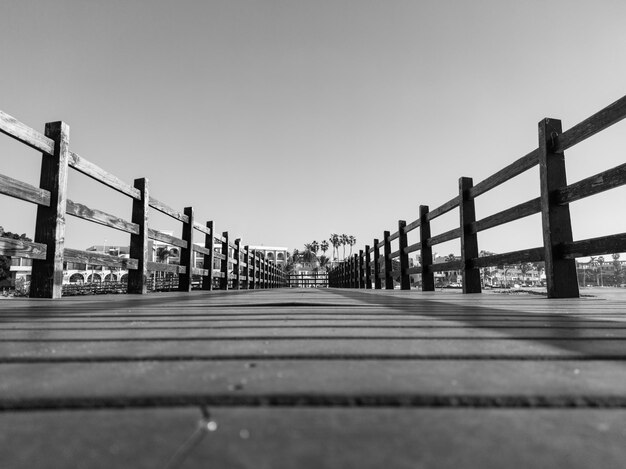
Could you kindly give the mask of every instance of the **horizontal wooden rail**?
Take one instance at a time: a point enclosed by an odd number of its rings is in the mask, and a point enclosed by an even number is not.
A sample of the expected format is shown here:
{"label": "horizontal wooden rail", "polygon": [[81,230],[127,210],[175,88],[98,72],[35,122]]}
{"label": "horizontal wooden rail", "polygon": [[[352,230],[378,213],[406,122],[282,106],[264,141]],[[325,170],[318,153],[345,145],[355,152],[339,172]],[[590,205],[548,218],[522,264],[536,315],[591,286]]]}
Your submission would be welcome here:
{"label": "horizontal wooden rail", "polygon": [[149,229],[148,237],[154,240],[163,242],[167,244],[172,245],[178,247],[185,248],[189,245],[186,241],[168,234],[164,233],[158,231],[153,229]]}
{"label": "horizontal wooden rail", "polygon": [[626,251],[626,233],[620,233],[622,234],[611,235],[603,237],[580,240],[561,247],[561,253],[566,258],[570,258],[592,256],[609,253],[622,252]]}
{"label": "horizontal wooden rail", "polygon": [[43,244],[30,242],[22,240],[17,240],[9,238],[0,237],[0,254],[7,256],[35,259],[46,259],[47,246]]}
{"label": "horizontal wooden rail", "polygon": [[526,155],[482,181],[476,184],[473,188],[469,189],[469,196],[475,198],[504,183],[532,168],[538,165],[539,162],[538,157],[539,153],[537,148]]}
{"label": "horizontal wooden rail", "polygon": [[536,198],[524,203],[515,206],[475,222],[470,225],[471,233],[476,233],[502,225],[541,212],[541,203],[540,198]]}
{"label": "horizontal wooden rail", "polygon": [[161,263],[149,261],[147,263],[147,269],[150,271],[169,272],[177,274],[182,274],[186,273],[186,267],[174,264]]}
{"label": "horizontal wooden rail", "polygon": [[0,110],[0,132],[1,132],[21,142],[32,148],[48,154],[53,154],[55,145],[54,140],[27,126],[11,116]]}
{"label": "horizontal wooden rail", "polygon": [[28,202],[45,206],[50,206],[50,192],[31,185],[27,183],[0,174],[0,193],[6,195]]}
{"label": "horizontal wooden rail", "polygon": [[427,218],[428,221],[431,221],[456,208],[459,206],[459,197],[457,196],[445,203],[439,207],[429,212]]}
{"label": "horizontal wooden rail", "polygon": [[136,270],[138,267],[138,263],[137,259],[119,257],[91,251],[87,251],[65,248],[64,251],[64,257],[65,261],[69,262],[103,266],[131,270]]}
{"label": "horizontal wooden rail", "polygon": [[78,154],[70,151],[68,163],[70,167],[87,176],[115,190],[132,198],[139,200],[141,197],[140,191],[133,187],[96,165],[79,156]]}
{"label": "horizontal wooden rail", "polygon": [[544,249],[540,246],[539,248],[535,248],[516,251],[494,255],[481,257],[470,260],[470,266],[477,268],[481,268],[500,265],[509,265],[530,262],[539,262],[545,260]]}
{"label": "horizontal wooden rail", "polygon": [[428,246],[434,246],[460,237],[460,228],[455,228],[436,236],[434,236],[427,240]]}
{"label": "horizontal wooden rail", "polygon": [[86,206],[74,202],[68,199],[66,209],[66,213],[75,217],[83,219],[125,232],[135,234],[139,234],[140,228],[138,224],[132,223],[122,219],[98,210],[92,209]]}
{"label": "horizontal wooden rail", "polygon": [[568,186],[556,192],[554,196],[556,203],[563,205],[591,196],[595,195],[608,190],[619,187],[626,184],[626,163],[616,167],[579,181]]}
{"label": "horizontal wooden rail", "polygon": [[432,272],[440,272],[458,270],[462,269],[462,263],[459,261],[449,261],[451,262],[446,262],[434,264],[429,267]]}
{"label": "horizontal wooden rail", "polygon": [[170,207],[164,203],[150,196],[149,201],[149,206],[160,212],[173,218],[184,223],[189,223],[189,217],[186,215]]}

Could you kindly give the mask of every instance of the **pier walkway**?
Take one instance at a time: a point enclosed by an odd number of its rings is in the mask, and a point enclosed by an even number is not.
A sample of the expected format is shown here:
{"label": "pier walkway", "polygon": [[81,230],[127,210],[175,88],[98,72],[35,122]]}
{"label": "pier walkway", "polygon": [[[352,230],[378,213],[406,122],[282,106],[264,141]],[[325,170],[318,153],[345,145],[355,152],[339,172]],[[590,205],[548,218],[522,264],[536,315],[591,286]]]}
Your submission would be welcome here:
{"label": "pier walkway", "polygon": [[593,298],[549,300],[539,296],[471,295],[392,290],[282,289],[81,297],[58,300],[0,300],[0,468],[169,468],[400,468],[521,467],[622,468],[626,459],[626,302]]}

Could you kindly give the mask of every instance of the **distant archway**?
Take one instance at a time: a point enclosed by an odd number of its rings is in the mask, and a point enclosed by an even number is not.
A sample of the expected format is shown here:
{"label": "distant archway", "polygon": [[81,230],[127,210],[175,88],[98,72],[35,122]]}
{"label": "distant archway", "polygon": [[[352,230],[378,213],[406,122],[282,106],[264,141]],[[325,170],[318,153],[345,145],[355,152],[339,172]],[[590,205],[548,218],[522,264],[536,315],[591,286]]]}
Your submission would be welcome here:
{"label": "distant archway", "polygon": [[87,283],[100,283],[102,282],[102,278],[101,277],[99,274],[90,274],[87,279]]}
{"label": "distant archway", "polygon": [[83,284],[85,280],[84,279],[83,275],[78,273],[74,273],[69,279],[69,283],[72,283]]}

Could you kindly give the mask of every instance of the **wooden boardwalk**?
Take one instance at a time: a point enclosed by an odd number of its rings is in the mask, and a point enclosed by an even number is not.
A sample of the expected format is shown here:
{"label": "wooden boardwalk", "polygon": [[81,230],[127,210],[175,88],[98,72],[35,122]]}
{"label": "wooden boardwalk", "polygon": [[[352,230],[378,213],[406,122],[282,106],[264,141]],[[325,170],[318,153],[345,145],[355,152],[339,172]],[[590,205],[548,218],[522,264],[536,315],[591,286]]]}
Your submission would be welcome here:
{"label": "wooden boardwalk", "polygon": [[535,296],[468,295],[398,291],[290,289],[284,290],[82,297],[59,300],[0,300],[0,468],[167,468],[399,468],[522,467],[545,468],[623,468],[626,460],[626,302],[595,299],[550,300]]}

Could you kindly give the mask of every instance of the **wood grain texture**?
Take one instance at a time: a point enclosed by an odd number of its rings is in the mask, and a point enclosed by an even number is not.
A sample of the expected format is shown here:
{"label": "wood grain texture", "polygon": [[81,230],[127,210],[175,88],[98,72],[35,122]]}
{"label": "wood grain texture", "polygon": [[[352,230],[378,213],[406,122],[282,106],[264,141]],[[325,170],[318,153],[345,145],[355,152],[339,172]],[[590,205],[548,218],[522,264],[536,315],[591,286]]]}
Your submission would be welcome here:
{"label": "wood grain texture", "polygon": [[149,261],[147,264],[147,268],[149,271],[168,272],[180,274],[182,273],[186,273],[186,267],[174,264],[170,264],[160,263]]}
{"label": "wood grain texture", "polygon": [[595,238],[580,240],[560,246],[561,253],[565,258],[570,259],[581,257],[592,256],[617,253],[626,251],[626,233],[606,236]]}
{"label": "wood grain texture", "polygon": [[192,271],[192,275],[196,275],[204,277],[206,277],[210,275],[209,271],[210,270],[201,268],[194,267],[190,270]]}
{"label": "wood grain texture", "polygon": [[48,207],[50,206],[50,192],[4,175],[0,174],[0,194],[7,195],[21,200]]}
{"label": "wood grain texture", "polygon": [[162,213],[171,217],[184,223],[188,223],[189,221],[188,217],[182,213],[172,208],[166,204],[150,196],[149,202],[149,206]]}
{"label": "wood grain texture", "polygon": [[31,128],[4,112],[0,110],[0,132],[5,134],[25,144],[34,149],[50,155],[54,154],[54,148],[55,144],[53,139]]}
{"label": "wood grain texture", "polygon": [[30,242],[22,240],[17,240],[8,238],[0,237],[0,255],[15,257],[35,259],[46,259],[46,245],[43,244]]}
{"label": "wood grain texture", "polygon": [[526,171],[536,166],[539,162],[538,157],[539,156],[538,149],[536,149],[480,182],[475,185],[469,192],[470,197],[475,198],[521,174]]}
{"label": "wood grain texture", "polygon": [[457,196],[440,206],[433,210],[428,212],[428,221],[431,221],[446,213],[458,207],[459,203],[459,198]]}
{"label": "wood grain texture", "polygon": [[570,203],[626,184],[626,163],[613,168],[581,180],[564,188],[557,191],[554,196],[556,203],[562,205]]}
{"label": "wood grain texture", "polygon": [[132,270],[136,270],[138,267],[138,263],[137,259],[118,257],[96,252],[65,248],[64,253],[64,257],[66,261],[70,262],[104,266]]}
{"label": "wood grain texture", "polygon": [[408,254],[418,251],[421,249],[421,242],[420,242],[409,245],[405,248],[404,252]]}
{"label": "wood grain texture", "polygon": [[140,192],[135,188],[91,162],[70,151],[69,166],[83,174],[113,189],[134,199],[139,200],[141,196]]}
{"label": "wood grain texture", "polygon": [[158,231],[153,229],[148,229],[148,237],[151,239],[163,242],[167,244],[183,248],[187,248],[187,241]]}
{"label": "wood grain texture", "polygon": [[404,229],[404,233],[408,233],[414,230],[415,229],[419,228],[421,224],[421,221],[418,217],[418,219],[408,224],[407,225]]}
{"label": "wood grain texture", "polygon": [[431,231],[430,222],[428,216],[429,210],[429,206],[420,204],[419,209],[421,223],[420,228],[420,240],[421,244],[420,261],[422,269],[422,291],[434,291],[435,285],[433,272],[430,268],[433,263],[433,257],[432,248],[428,242],[431,236]]}
{"label": "wood grain texture", "polygon": [[496,266],[501,265],[509,265],[530,262],[539,262],[544,261],[545,252],[542,246],[537,248],[528,249],[493,255],[476,258],[471,260],[470,263],[473,267],[479,268]]}
{"label": "wood grain texture", "polygon": [[452,261],[448,262],[433,264],[429,269],[433,272],[440,272],[458,270],[462,270],[464,264],[460,261]]}
{"label": "wood grain texture", "polygon": [[461,234],[461,228],[456,228],[435,236],[434,236],[427,240],[427,244],[431,247],[454,239],[460,238]]}
{"label": "wood grain texture", "polygon": [[135,234],[139,234],[139,225],[98,210],[76,203],[68,199],[66,209],[66,213],[75,217],[83,219],[122,231],[128,233]]}
{"label": "wood grain texture", "polygon": [[194,244],[193,246],[193,250],[196,252],[201,253],[199,254],[210,255],[212,250],[205,247]]}
{"label": "wood grain texture", "polygon": [[211,229],[208,227],[206,227],[196,222],[193,223],[193,228],[196,230],[208,235],[212,234],[211,233]]}
{"label": "wood grain texture", "polygon": [[148,263],[152,255],[148,251],[149,230],[148,226],[149,208],[149,181],[145,178],[141,178],[134,181],[134,188],[140,191],[141,197],[132,201],[132,222],[138,225],[140,229],[138,235],[131,234],[130,245],[130,257],[138,261],[137,269],[129,272],[128,279],[128,293],[135,294],[147,294],[148,268]]}
{"label": "wood grain texture", "polygon": [[560,153],[618,122],[626,117],[626,95],[615,102],[564,132],[556,138],[556,144],[554,149],[555,153]]}
{"label": "wood grain texture", "polygon": [[515,206],[479,220],[470,225],[470,233],[476,233],[514,221],[541,212],[541,200],[539,197]]}

